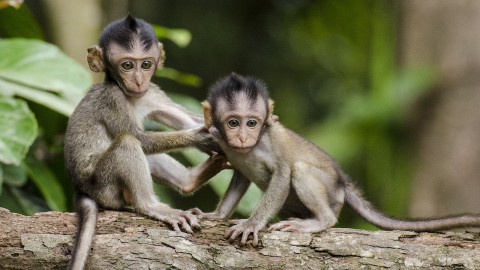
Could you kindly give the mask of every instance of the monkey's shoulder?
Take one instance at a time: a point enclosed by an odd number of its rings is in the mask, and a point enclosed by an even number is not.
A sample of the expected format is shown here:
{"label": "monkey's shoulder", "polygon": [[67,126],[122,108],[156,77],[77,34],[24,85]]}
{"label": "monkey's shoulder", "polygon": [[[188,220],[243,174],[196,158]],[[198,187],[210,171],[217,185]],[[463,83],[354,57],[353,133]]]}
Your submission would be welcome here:
{"label": "monkey's shoulder", "polygon": [[290,153],[287,158],[289,158],[290,162],[301,161],[305,161],[310,162],[313,160],[319,161],[322,163],[335,164],[335,161],[328,153],[318,146],[277,122],[272,125],[275,130],[271,134],[273,135],[271,140],[272,140],[273,150],[282,153]]}

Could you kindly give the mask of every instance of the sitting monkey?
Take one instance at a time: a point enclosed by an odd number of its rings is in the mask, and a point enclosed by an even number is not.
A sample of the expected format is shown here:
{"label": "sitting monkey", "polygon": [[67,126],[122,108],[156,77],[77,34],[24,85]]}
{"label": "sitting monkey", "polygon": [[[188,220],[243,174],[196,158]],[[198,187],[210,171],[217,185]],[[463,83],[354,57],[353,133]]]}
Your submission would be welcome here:
{"label": "sitting monkey", "polygon": [[[194,228],[200,228],[197,218],[189,212],[174,209],[159,201],[154,193],[152,180],[167,184],[184,193],[190,193],[224,168],[225,162],[221,156],[215,155],[202,164],[192,169],[188,169],[163,152],[186,147],[197,147],[206,152],[218,151],[218,146],[211,135],[203,127],[203,119],[171,101],[151,80],[157,68],[161,68],[164,60],[163,45],[159,43],[152,27],[142,20],[136,19],[130,16],[112,23],[105,28],[100,38],[99,45],[88,49],[87,60],[92,71],[105,73],[105,82],[94,85],[78,105],[70,118],[65,137],[65,153],[66,167],[73,184],[75,195],[75,205],[79,219],[78,232],[68,269],[83,269],[91,244],[95,229],[99,208],[119,210],[131,205],[137,212],[169,224],[174,230],[192,233]],[[180,131],[166,132],[145,132],[143,124],[144,118],[148,118]]]}
{"label": "sitting monkey", "polygon": [[246,244],[249,234],[253,234],[253,245],[258,245],[258,231],[265,227],[271,218],[277,214],[287,219],[271,226],[269,230],[308,232],[320,232],[335,225],[344,202],[369,222],[383,229],[398,230],[433,231],[454,228],[480,226],[480,215],[464,215],[434,219],[410,221],[393,219],[376,210],[369,202],[362,197],[362,193],[329,155],[321,149],[280,124],[272,114],[273,102],[270,98],[264,83],[254,78],[233,74],[215,83],[210,89],[207,100],[203,103],[205,123],[217,140],[234,169],[233,177],[225,195],[214,212],[205,214],[198,209],[193,210],[200,218],[215,219],[224,219],[230,216],[252,181],[265,192],[260,203],[248,219],[232,221],[235,225],[228,230],[226,236],[232,241],[240,235],[242,244]]}

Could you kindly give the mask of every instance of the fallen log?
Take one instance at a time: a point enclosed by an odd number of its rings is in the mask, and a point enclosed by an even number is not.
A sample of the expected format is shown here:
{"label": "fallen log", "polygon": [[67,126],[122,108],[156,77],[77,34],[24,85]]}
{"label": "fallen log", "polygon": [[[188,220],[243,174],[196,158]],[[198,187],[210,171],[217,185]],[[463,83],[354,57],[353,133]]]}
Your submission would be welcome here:
{"label": "fallen log", "polygon": [[[130,212],[102,211],[99,216],[97,231],[86,269],[269,269],[455,269],[480,269],[480,234],[475,232],[455,232],[419,233],[404,231],[370,231],[351,229],[333,228],[321,233],[306,233],[262,232],[260,247],[240,246],[236,243],[229,243],[223,236],[229,223],[202,221],[202,231],[192,235],[173,231],[160,222]],[[65,269],[71,254],[76,225],[76,218],[74,213],[44,212],[29,216],[12,213],[0,207],[0,269]]]}

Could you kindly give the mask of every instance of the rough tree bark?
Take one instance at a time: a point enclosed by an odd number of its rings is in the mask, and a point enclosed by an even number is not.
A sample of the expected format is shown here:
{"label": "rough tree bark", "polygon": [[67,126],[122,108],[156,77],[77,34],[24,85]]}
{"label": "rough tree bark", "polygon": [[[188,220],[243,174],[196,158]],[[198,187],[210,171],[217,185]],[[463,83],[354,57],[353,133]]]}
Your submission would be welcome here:
{"label": "rough tree bark", "polygon": [[[103,211],[100,215],[93,247],[89,258],[88,269],[95,269],[290,269],[428,269],[480,269],[480,234],[471,232],[419,233],[400,231],[369,231],[334,228],[322,233],[286,233],[278,232],[261,234],[261,244],[258,248],[237,246],[225,240],[223,235],[229,224],[223,222],[203,222],[203,230],[195,235],[171,231],[161,223],[132,213],[108,211]],[[12,213],[0,207],[0,269],[64,269],[69,259],[75,230],[76,219],[74,213],[44,212],[30,217]]]}

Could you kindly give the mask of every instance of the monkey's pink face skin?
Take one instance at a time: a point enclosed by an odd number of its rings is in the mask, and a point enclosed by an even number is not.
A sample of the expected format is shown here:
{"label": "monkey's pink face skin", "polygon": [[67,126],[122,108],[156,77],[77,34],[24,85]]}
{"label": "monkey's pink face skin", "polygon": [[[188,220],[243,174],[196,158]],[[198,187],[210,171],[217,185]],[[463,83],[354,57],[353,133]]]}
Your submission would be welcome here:
{"label": "monkey's pink face skin", "polygon": [[155,72],[158,62],[159,64],[161,53],[157,45],[153,45],[148,51],[144,51],[140,44],[134,44],[133,49],[129,51],[114,43],[110,45],[110,54],[115,56],[109,59],[117,70],[120,82],[118,82],[125,94],[125,95],[137,98],[141,97],[145,95],[150,86],[151,79]]}
{"label": "monkey's pink face skin", "polygon": [[218,104],[218,112],[220,116],[220,122],[224,131],[228,145],[235,151],[243,153],[249,152],[256,144],[262,131],[267,113],[267,109],[264,102],[259,98],[256,102],[252,102],[243,93],[237,96],[233,105],[227,104],[225,100],[220,100]]}

